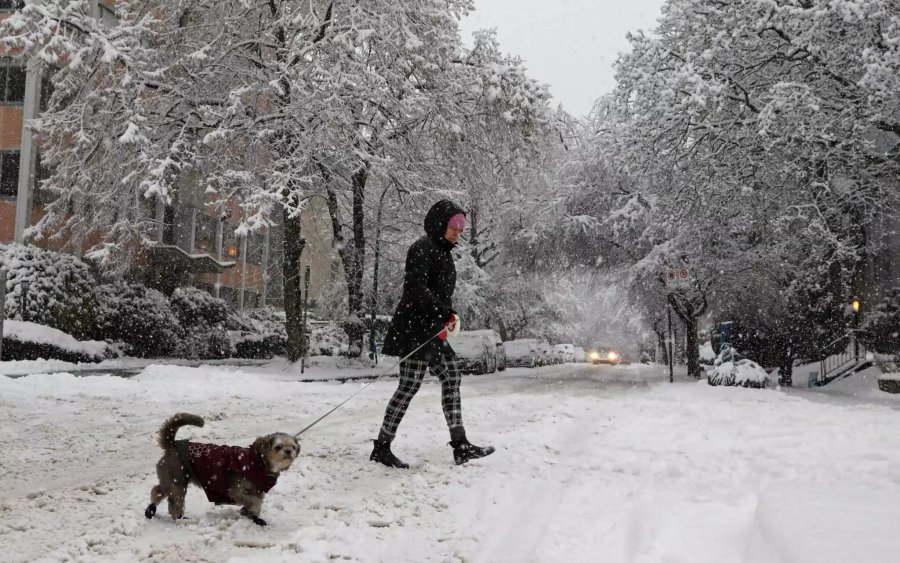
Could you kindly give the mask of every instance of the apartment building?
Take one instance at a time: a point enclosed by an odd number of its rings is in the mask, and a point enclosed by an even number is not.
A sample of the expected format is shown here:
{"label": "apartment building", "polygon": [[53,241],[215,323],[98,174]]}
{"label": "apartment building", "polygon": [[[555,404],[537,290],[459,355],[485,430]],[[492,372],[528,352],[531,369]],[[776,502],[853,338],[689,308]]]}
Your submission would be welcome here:
{"label": "apartment building", "polygon": [[[233,308],[255,307],[267,303],[278,306],[282,303],[281,243],[283,239],[279,227],[239,238],[235,232],[243,211],[232,201],[223,206],[211,204],[190,175],[183,175],[171,204],[155,203],[155,243],[144,250],[130,272],[130,278],[169,293],[177,287],[192,285],[223,299]],[[40,152],[30,132],[24,124],[44,110],[52,92],[52,85],[45,70],[36,65],[0,53],[0,242],[25,242],[25,230],[40,218],[47,200],[38,187],[46,172],[40,163]],[[333,284],[336,264],[331,247],[331,235],[326,226],[327,209],[321,204],[312,204],[302,217],[309,240],[301,269],[311,266],[310,299],[313,304]],[[99,0],[93,4],[96,16],[111,25],[116,25],[115,0]],[[21,0],[0,0],[0,19],[8,17],[26,3]],[[91,241],[81,241],[76,252],[80,254],[87,250]]]}

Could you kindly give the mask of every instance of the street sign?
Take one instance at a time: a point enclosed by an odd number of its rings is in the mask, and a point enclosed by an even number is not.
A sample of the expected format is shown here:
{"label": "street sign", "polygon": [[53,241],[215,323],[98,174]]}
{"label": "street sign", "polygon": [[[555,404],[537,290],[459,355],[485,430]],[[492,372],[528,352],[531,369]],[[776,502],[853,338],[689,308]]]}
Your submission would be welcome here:
{"label": "street sign", "polygon": [[666,286],[675,288],[680,287],[689,287],[693,281],[692,272],[687,268],[680,268],[676,269],[666,269],[665,274]]}

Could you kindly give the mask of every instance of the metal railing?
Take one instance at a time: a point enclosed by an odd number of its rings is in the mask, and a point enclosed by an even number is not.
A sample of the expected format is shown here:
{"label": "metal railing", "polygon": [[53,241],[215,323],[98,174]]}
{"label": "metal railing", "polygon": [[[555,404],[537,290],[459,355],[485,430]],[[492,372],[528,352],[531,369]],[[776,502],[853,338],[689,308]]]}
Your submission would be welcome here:
{"label": "metal railing", "polygon": [[824,350],[827,355],[820,361],[819,377],[817,381],[818,385],[824,385],[866,362],[867,351],[864,345],[858,339],[859,330],[853,329],[831,343],[825,346]]}

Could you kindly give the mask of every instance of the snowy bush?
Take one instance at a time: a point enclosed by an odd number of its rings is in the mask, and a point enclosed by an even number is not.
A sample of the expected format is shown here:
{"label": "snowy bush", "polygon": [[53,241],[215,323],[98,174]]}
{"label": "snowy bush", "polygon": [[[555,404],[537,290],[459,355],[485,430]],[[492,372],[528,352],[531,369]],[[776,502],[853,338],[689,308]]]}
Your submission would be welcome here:
{"label": "snowy bush", "polygon": [[60,330],[30,322],[11,320],[6,320],[3,325],[3,360],[24,360],[53,359],[70,362],[97,362],[116,355],[115,351],[104,342],[90,341],[80,341]]}
{"label": "snowy bush", "polygon": [[756,363],[748,359],[741,359],[728,349],[724,349],[715,360],[713,369],[708,375],[708,384],[714,386],[734,386],[756,388],[766,388],[768,384],[768,373]]}
{"label": "snowy bush", "polygon": [[91,288],[92,282],[88,266],[73,256],[32,246],[11,243],[0,245],[0,267],[7,271],[7,293],[4,305],[7,318],[28,321],[55,328],[77,337],[89,336],[92,332],[95,311]]}
{"label": "snowy bush", "polygon": [[232,355],[232,344],[226,326],[228,310],[224,300],[214,297],[201,289],[189,287],[175,289],[170,299],[171,308],[178,319],[185,334],[176,346],[175,355],[182,358],[195,359],[219,359]]}
{"label": "snowy bush", "polygon": [[337,355],[348,349],[347,336],[345,332],[337,322],[321,321],[312,321],[308,324],[310,332],[309,336],[310,342],[309,355],[321,355],[328,356]]}
{"label": "snowy bush", "polygon": [[900,287],[895,287],[875,306],[873,311],[867,316],[863,325],[864,332],[862,336],[863,342],[874,351],[885,354],[900,354]]}
{"label": "snowy bush", "polygon": [[189,287],[176,288],[169,300],[173,311],[178,318],[182,326],[186,328],[192,327],[213,326],[225,323],[228,316],[228,309],[224,300],[213,296],[199,288]]}
{"label": "snowy bush", "polygon": [[284,318],[269,307],[231,312],[228,316],[226,323],[234,356],[241,358],[267,359],[285,353],[287,336]]}
{"label": "snowy bush", "polygon": [[96,301],[96,322],[95,337],[109,341],[119,341],[128,344],[128,354],[141,357],[157,357],[171,354],[182,337],[182,331],[178,319],[171,310],[168,299],[160,292],[138,284],[115,283],[98,286],[95,291]]}
{"label": "snowy bush", "polygon": [[232,355],[232,344],[227,330],[221,325],[207,327],[195,327],[187,330],[185,335],[177,344],[174,351],[176,357],[188,359],[223,359]]}

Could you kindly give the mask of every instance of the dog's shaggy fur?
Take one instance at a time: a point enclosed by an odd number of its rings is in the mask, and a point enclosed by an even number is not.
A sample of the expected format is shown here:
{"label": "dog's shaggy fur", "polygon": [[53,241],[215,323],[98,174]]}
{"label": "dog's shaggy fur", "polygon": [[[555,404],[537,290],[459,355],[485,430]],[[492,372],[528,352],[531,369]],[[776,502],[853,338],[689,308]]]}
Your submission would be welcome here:
{"label": "dog's shaggy fur", "polygon": [[[218,504],[235,504],[241,506],[241,514],[250,517],[257,525],[267,525],[259,516],[265,494],[275,483],[279,474],[289,468],[300,452],[299,442],[292,436],[284,433],[276,433],[257,438],[250,448],[238,448],[186,442],[176,443],[175,436],[181,426],[189,425],[203,427],[205,422],[200,416],[180,412],[169,419],[160,428],[158,442],[164,453],[156,466],[159,483],[152,488],[149,505],[145,511],[145,516],[150,519],[155,515],[157,504],[168,497],[168,512],[173,519],[183,518],[185,501],[188,484],[192,483],[204,489],[209,499]],[[215,460],[215,469],[223,471],[228,483],[210,490],[207,486],[211,483],[207,472],[205,484],[197,474],[198,469],[193,462],[183,465],[182,458],[196,461],[193,455],[202,450],[217,450],[229,456],[236,455],[239,462],[222,465],[220,460]],[[250,471],[256,473],[247,475],[248,467]]]}

